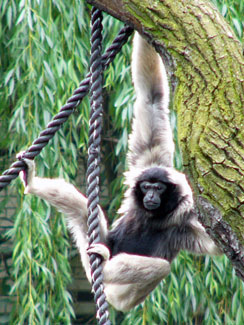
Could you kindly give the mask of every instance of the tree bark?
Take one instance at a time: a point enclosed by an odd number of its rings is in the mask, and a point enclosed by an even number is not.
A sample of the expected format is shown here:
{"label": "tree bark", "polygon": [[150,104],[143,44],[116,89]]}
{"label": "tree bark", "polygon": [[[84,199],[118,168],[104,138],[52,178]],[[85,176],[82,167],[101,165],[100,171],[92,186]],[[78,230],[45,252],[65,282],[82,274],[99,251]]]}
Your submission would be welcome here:
{"label": "tree bark", "polygon": [[207,0],[160,0],[156,1],[146,0],[90,0],[89,2],[132,26],[146,37],[166,59],[167,64],[176,78],[172,78],[173,86],[177,84],[174,96],[174,106],[177,111],[178,121],[178,135],[185,171],[189,177],[197,198],[197,204],[202,222],[209,230],[211,234],[221,245],[228,256],[234,264],[239,275],[244,279],[244,181],[243,177],[244,172],[244,63],[241,46],[230,27],[216,9]]}

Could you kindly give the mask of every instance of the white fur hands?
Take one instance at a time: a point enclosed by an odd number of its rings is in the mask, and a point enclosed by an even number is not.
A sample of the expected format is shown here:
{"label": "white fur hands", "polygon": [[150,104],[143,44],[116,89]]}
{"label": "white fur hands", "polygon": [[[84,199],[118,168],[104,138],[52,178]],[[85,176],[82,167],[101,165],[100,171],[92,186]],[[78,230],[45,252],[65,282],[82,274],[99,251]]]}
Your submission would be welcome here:
{"label": "white fur hands", "polygon": [[33,177],[34,179],[35,173],[35,165],[34,161],[26,158],[23,158],[23,153],[25,152],[21,152],[16,155],[17,159],[21,160],[22,161],[26,164],[27,168],[26,170],[20,172],[19,175],[22,182],[25,188],[25,194],[28,193],[27,187],[31,184]]}
{"label": "white fur hands", "polygon": [[109,260],[110,258],[110,249],[109,251],[108,247],[103,244],[99,243],[95,244],[92,244],[87,250],[88,255],[94,254],[98,254],[99,255],[105,260]]}

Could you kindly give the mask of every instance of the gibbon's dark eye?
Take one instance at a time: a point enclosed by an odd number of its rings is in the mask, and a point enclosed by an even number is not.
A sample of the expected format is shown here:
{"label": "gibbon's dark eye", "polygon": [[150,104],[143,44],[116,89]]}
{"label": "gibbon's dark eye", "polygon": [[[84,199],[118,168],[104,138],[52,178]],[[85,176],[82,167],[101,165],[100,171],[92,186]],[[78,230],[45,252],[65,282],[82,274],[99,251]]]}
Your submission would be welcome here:
{"label": "gibbon's dark eye", "polygon": [[141,183],[140,182],[140,187],[141,191],[145,194],[151,187],[153,185],[149,182],[145,181]]}
{"label": "gibbon's dark eye", "polygon": [[156,189],[159,194],[163,193],[166,189],[168,187],[166,185],[160,182],[158,182],[154,184],[155,189]]}

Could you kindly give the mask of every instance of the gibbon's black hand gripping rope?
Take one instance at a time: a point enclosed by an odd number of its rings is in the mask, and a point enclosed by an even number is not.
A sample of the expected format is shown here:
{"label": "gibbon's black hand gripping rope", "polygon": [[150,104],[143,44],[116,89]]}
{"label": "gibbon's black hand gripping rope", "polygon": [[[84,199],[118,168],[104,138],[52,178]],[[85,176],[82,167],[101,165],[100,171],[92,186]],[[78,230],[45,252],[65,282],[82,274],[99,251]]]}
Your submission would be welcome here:
{"label": "gibbon's black hand gripping rope", "polygon": [[[99,238],[98,207],[99,198],[100,150],[102,115],[102,73],[113,60],[122,47],[127,41],[129,37],[132,33],[133,29],[127,26],[122,29],[104,55],[101,55],[102,31],[102,14],[100,10],[93,8],[91,20],[92,24],[91,47],[91,67],[90,71],[60,111],[40,134],[39,136],[27,150],[23,155],[23,158],[34,159],[48,143],[80,103],[88,92],[91,85],[91,108],[89,138],[88,161],[87,181],[88,209],[88,227],[89,243],[98,242]],[[92,276],[93,288],[97,310],[97,318],[100,325],[110,325],[108,306],[103,289],[102,276],[101,258],[92,253],[90,259]],[[26,169],[26,164],[20,160],[13,163],[0,177],[0,191],[19,175],[20,171]]]}

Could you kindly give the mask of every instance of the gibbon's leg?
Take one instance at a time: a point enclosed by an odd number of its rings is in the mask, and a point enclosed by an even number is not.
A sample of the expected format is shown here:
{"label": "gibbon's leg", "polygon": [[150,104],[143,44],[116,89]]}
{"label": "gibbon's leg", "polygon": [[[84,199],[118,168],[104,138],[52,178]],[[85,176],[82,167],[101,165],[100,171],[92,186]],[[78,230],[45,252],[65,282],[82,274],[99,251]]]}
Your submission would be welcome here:
{"label": "gibbon's leg", "polygon": [[109,259],[110,253],[107,247],[102,244],[93,244],[88,250],[88,254],[95,253],[101,255],[104,259],[103,271],[105,292],[108,302],[116,308],[117,310],[126,311],[132,308],[143,301],[150,292],[157,286],[160,281],[170,273],[170,263],[166,260],[159,258],[142,256],[124,253],[121,253]]}
{"label": "gibbon's leg", "polygon": [[199,254],[220,255],[224,253],[221,250],[214,242],[207,233],[206,231],[200,222],[196,220],[193,220],[190,222],[191,232],[186,240],[185,249],[186,249],[194,253]]}
{"label": "gibbon's leg", "polygon": [[[33,160],[23,159],[28,167],[27,171],[20,173],[20,177],[25,187],[25,194],[33,194],[45,200],[62,212],[67,216],[67,225],[72,234],[80,254],[82,262],[86,272],[88,280],[91,281],[89,258],[86,251],[88,246],[87,228],[87,198],[74,187],[73,185],[66,182],[62,179],[54,179],[35,177],[35,164]],[[107,221],[101,209],[100,210],[99,216],[100,220],[101,240],[103,242],[107,235]],[[17,159],[21,159],[21,153],[17,155]]]}

